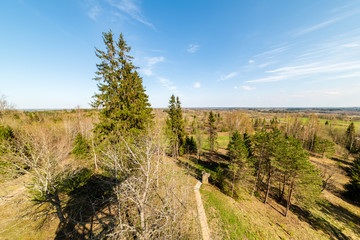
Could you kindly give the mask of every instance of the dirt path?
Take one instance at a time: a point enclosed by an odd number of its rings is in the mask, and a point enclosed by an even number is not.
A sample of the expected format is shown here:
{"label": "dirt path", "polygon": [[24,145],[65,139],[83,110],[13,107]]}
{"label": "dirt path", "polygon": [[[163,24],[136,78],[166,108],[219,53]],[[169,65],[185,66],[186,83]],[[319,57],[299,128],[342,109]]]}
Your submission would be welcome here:
{"label": "dirt path", "polygon": [[198,181],[194,188],[195,195],[197,204],[198,216],[201,228],[202,235],[202,239],[204,240],[208,240],[212,239],[210,237],[209,229],[207,221],[206,215],[201,198],[200,191],[199,193],[199,188],[200,188],[202,183],[199,181]]}

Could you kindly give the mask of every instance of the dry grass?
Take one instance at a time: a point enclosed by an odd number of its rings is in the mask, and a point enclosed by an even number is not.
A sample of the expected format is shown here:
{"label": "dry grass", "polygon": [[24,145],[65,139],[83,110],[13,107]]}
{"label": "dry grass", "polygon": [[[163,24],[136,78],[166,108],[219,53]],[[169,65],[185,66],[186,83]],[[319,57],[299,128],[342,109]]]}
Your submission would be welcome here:
{"label": "dry grass", "polygon": [[222,230],[219,235],[224,239],[311,239],[329,239],[326,235],[320,231],[316,231],[307,223],[299,220],[295,214],[290,213],[286,219],[281,213],[284,208],[272,200],[266,205],[254,197],[236,201],[220,192],[217,188],[209,185],[203,187],[201,191],[206,210],[210,223],[210,228],[215,229],[218,225]]}
{"label": "dry grass", "polygon": [[52,219],[45,224],[42,228],[39,228],[43,219],[35,219],[30,216],[24,216],[32,206],[32,204],[27,194],[28,189],[24,186],[24,182],[28,182],[30,180],[28,176],[22,176],[10,182],[2,183],[0,185],[0,239],[10,239],[8,240],[24,239],[28,240],[33,239],[54,239],[56,230],[58,225],[58,219]]}

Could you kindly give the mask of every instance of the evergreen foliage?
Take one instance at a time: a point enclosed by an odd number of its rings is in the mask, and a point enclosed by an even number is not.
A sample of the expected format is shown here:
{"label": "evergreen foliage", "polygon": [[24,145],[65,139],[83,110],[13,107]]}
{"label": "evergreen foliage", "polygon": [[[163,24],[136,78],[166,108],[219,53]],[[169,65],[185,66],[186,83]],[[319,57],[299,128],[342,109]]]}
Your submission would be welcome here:
{"label": "evergreen foliage", "polygon": [[314,139],[313,150],[311,151],[321,154],[324,159],[325,156],[330,157],[335,153],[335,145],[333,142],[326,139],[322,139],[315,135]]}
{"label": "evergreen foliage", "polygon": [[101,60],[101,64],[97,64],[97,68],[95,80],[98,81],[98,87],[100,92],[93,96],[94,100],[92,106],[100,109],[100,121],[95,128],[95,133],[100,141],[108,137],[120,135],[133,134],[138,134],[147,128],[153,117],[152,110],[148,101],[148,97],[142,84],[142,80],[132,62],[132,57],[128,55],[131,49],[124,40],[122,34],[120,34],[118,41],[114,41],[113,33],[110,31],[107,33],[103,33],[103,40],[106,47],[105,52],[96,48],[96,56]]}
{"label": "evergreen foliage", "polygon": [[360,203],[360,154],[355,161],[354,159],[354,161],[350,170],[350,177],[351,179],[349,183],[345,185],[346,191],[347,189],[346,195],[351,199],[356,202]]}
{"label": "evergreen foliage", "polygon": [[216,120],[215,115],[211,110],[208,117],[208,121],[209,135],[209,148],[211,152],[214,152],[216,147],[216,139],[217,135],[216,128]]}
{"label": "evergreen foliage", "polygon": [[237,130],[232,134],[231,139],[228,145],[228,154],[230,158],[231,162],[234,162],[241,166],[244,162],[248,156],[248,150],[243,139],[243,138],[240,133]]}
{"label": "evergreen foliage", "polygon": [[86,139],[85,139],[79,132],[75,138],[74,143],[74,147],[72,151],[70,152],[73,154],[77,157],[80,158],[85,158],[89,155],[90,147]]}
{"label": "evergreen foliage", "polygon": [[167,109],[168,116],[166,120],[167,132],[168,137],[169,137],[171,149],[171,153],[173,157],[177,157],[178,155],[182,155],[184,151],[184,143],[185,131],[183,118],[182,114],[181,103],[179,99],[179,97],[175,97],[173,94],[170,98],[169,102],[168,111]]}
{"label": "evergreen foliage", "polygon": [[351,122],[346,131],[346,145],[347,149],[351,152],[355,152],[355,126],[353,122]]}
{"label": "evergreen foliage", "polygon": [[191,137],[186,136],[184,148],[186,153],[191,154],[196,154],[197,152],[197,144],[195,139],[192,135]]}
{"label": "evergreen foliage", "polygon": [[6,152],[6,144],[12,144],[15,137],[13,129],[9,126],[6,126],[0,125],[0,154]]}

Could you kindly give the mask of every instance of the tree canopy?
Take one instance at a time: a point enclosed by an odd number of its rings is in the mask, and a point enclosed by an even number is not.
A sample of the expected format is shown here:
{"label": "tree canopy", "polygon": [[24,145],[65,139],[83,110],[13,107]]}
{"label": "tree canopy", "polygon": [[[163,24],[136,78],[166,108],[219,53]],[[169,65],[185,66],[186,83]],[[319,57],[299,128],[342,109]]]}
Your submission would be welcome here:
{"label": "tree canopy", "polygon": [[100,139],[104,138],[108,135],[115,135],[137,134],[147,128],[153,117],[152,110],[148,101],[148,97],[142,84],[142,80],[132,62],[132,57],[128,54],[131,49],[123,38],[121,33],[117,41],[114,40],[113,32],[109,31],[108,33],[103,33],[103,40],[106,47],[105,52],[96,48],[96,56],[102,61],[97,65],[96,77],[94,78],[98,83],[99,92],[93,96],[94,100],[92,106],[100,109],[100,122],[96,125],[95,132]]}

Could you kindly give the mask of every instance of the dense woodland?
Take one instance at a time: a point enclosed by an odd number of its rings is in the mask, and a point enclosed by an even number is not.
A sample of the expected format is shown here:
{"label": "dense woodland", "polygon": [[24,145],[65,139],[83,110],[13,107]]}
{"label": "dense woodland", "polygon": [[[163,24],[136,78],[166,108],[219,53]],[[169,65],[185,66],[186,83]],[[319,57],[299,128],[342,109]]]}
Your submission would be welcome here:
{"label": "dense woodland", "polygon": [[[264,205],[273,201],[283,208],[277,213],[286,222],[290,212],[306,214],[311,219],[311,210],[325,203],[323,192],[334,190],[333,180],[339,171],[345,171],[349,180],[342,191],[338,191],[339,196],[356,207],[360,202],[360,150],[359,117],[351,111],[347,113],[324,110],[316,112],[306,110],[222,109],[182,109],[179,97],[169,96],[168,109],[152,109],[140,77],[129,55],[130,50],[121,34],[117,40],[111,31],[103,34],[105,50],[96,49],[96,55],[99,59],[96,75],[99,91],[93,98],[92,109],[82,109],[51,111],[19,111],[12,108],[3,96],[0,102],[0,160],[1,184],[8,184],[19,179],[24,179],[28,204],[26,211],[15,217],[36,219],[38,229],[57,219],[55,239],[199,239],[198,226],[191,205],[192,183],[181,181],[186,178],[175,171],[181,169],[188,175],[200,179],[203,171],[210,173],[210,183],[220,191],[236,201],[247,199],[254,201],[262,201]],[[309,221],[330,238],[352,239],[345,234],[330,230],[318,220]],[[338,167],[330,167],[324,163],[329,159],[339,162]],[[360,238],[359,226],[354,226],[353,232]],[[344,162],[349,163],[346,168],[339,165]]]}

